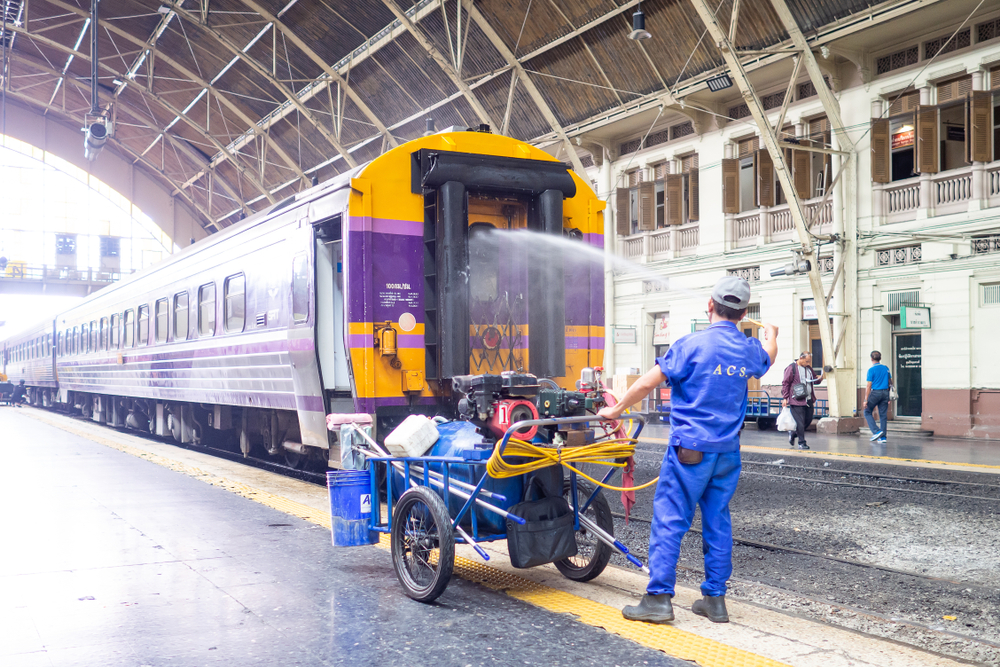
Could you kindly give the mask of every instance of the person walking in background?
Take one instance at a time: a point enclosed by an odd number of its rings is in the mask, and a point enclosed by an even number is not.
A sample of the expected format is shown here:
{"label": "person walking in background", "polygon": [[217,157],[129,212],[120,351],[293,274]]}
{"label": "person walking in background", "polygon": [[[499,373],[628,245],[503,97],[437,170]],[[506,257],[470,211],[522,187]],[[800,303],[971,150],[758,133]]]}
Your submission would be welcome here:
{"label": "person walking in background", "polygon": [[[881,353],[874,350],[871,354],[872,366],[868,369],[867,376],[864,415],[872,435],[870,441],[876,441],[880,444],[886,444],[887,415],[890,396],[890,388],[893,384],[891,374],[887,367],[881,364]],[[879,416],[879,427],[877,428],[872,412],[877,408]]]}
{"label": "person walking in background", "polygon": [[806,440],[806,430],[813,420],[815,399],[814,384],[822,381],[826,373],[815,376],[812,366],[812,355],[808,352],[802,352],[797,360],[785,368],[782,383],[782,405],[790,407],[793,416],[796,422],[796,431],[789,431],[789,445],[796,448],[796,437],[798,440],[797,449],[809,449]]}
{"label": "person walking in background", "polygon": [[709,328],[682,337],[631,387],[616,405],[603,408],[598,414],[602,419],[619,419],[625,407],[639,401],[666,380],[671,388],[670,441],[665,453],[654,497],[649,553],[650,580],[640,604],[622,609],[625,619],[663,624],[675,620],[671,599],[675,593],[676,571],[682,538],[691,526],[696,507],[701,507],[705,580],[701,587],[703,598],[693,603],[692,611],[716,623],[729,622],[724,599],[732,570],[732,526],[729,503],[735,492],[741,469],[740,436],[748,400],[748,379],[762,377],[777,356],[777,326],[764,324],[764,342],[744,336],[736,326],[746,313],[751,294],[748,282],[732,275],[718,280],[708,302]]}

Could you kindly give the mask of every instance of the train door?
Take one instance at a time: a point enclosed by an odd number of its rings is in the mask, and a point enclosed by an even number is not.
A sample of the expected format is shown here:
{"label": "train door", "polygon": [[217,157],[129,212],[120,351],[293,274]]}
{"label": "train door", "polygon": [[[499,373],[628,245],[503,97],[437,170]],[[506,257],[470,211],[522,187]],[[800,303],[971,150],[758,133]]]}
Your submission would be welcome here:
{"label": "train door", "polygon": [[342,240],[338,238],[332,240],[316,239],[315,290],[316,302],[316,341],[324,388],[331,403],[330,409],[336,412],[353,412],[353,403],[345,335],[345,315]]}
{"label": "train door", "polygon": [[504,371],[526,372],[527,335],[527,265],[524,254],[516,249],[519,239],[503,232],[526,228],[527,222],[527,206],[518,200],[469,196],[469,226],[470,370],[474,374],[498,374]]}

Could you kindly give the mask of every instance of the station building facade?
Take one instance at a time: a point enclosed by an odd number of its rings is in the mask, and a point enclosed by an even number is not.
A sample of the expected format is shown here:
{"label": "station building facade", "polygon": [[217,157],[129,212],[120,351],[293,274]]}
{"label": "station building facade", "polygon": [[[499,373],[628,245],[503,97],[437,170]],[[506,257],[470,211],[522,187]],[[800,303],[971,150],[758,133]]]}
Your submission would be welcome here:
{"label": "station building facade", "polygon": [[[1000,10],[975,14],[966,24],[956,11],[951,26],[936,14],[916,15],[825,47],[819,59],[857,152],[856,180],[838,185],[824,201],[841,157],[790,149],[793,181],[818,236],[844,228],[840,216],[857,215],[857,269],[846,280],[856,326],[841,344],[856,360],[857,410],[860,415],[870,351],[879,350],[900,391],[890,416],[941,435],[1000,438],[1000,118]],[[680,337],[707,325],[706,306],[712,284],[722,275],[738,274],[750,281],[753,294],[750,316],[779,326],[779,360],[753,389],[779,396],[783,369],[803,351],[812,351],[817,369],[825,362],[807,277],[770,277],[770,271],[791,262],[798,240],[781,188],[748,109],[735,88],[691,101],[688,109],[665,109],[652,125],[604,143],[604,158],[588,171],[614,217],[614,230],[605,240],[618,258],[612,266],[613,306],[608,314],[607,363],[611,372],[644,371]],[[757,72],[752,77],[772,123],[777,123],[787,90],[792,91],[782,128],[783,135],[808,146],[837,146],[816,91],[805,74],[789,88],[790,63]],[[834,245],[820,242],[820,264],[826,286],[833,284]],[[830,312],[844,311],[834,296]]]}

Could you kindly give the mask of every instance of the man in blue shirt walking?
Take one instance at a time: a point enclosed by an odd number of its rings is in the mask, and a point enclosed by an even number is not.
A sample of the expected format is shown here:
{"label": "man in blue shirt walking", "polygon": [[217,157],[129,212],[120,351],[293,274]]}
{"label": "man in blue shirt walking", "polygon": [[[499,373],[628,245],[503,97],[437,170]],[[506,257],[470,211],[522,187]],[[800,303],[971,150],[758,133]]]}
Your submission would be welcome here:
{"label": "man in blue shirt walking", "polygon": [[[890,399],[890,388],[892,384],[891,374],[886,366],[881,364],[881,353],[874,350],[871,354],[872,365],[867,372],[867,379],[864,414],[872,435],[870,441],[878,440],[879,444],[886,444],[886,437],[888,404]],[[872,412],[877,408],[879,416],[879,428],[877,428]]]}
{"label": "man in blue shirt walking", "polygon": [[765,342],[746,337],[735,325],[743,318],[750,301],[750,285],[740,277],[728,276],[716,283],[707,307],[711,324],[707,329],[682,337],[628,390],[616,406],[602,409],[599,416],[617,420],[626,406],[636,403],[664,381],[671,385],[670,442],[663,460],[654,499],[649,554],[650,581],[640,604],[623,608],[624,618],[664,624],[675,619],[672,606],[681,541],[691,525],[696,506],[701,506],[706,579],[701,588],[704,598],[695,602],[691,610],[716,622],[729,622],[724,598],[732,571],[732,526],[728,503],[734,495],[741,469],[739,439],[748,400],[747,380],[763,376],[777,356],[777,327],[764,325]]}

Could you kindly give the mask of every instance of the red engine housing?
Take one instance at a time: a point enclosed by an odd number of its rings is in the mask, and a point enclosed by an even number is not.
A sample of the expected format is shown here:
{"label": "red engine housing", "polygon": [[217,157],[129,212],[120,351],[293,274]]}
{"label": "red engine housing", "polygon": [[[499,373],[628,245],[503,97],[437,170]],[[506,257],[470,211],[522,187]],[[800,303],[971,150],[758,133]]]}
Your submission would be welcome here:
{"label": "red engine housing", "polygon": [[[489,428],[497,438],[502,438],[511,424],[524,420],[539,418],[536,407],[532,402],[522,399],[501,399],[494,404],[494,411],[488,423]],[[523,431],[515,431],[513,436],[523,440],[530,440],[537,434],[537,426],[532,426]]]}

